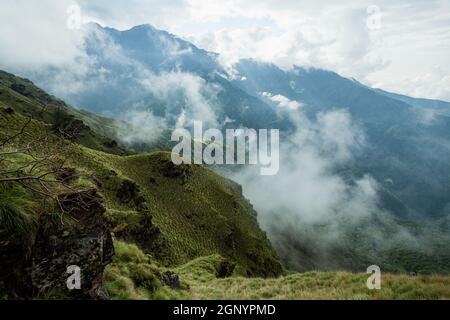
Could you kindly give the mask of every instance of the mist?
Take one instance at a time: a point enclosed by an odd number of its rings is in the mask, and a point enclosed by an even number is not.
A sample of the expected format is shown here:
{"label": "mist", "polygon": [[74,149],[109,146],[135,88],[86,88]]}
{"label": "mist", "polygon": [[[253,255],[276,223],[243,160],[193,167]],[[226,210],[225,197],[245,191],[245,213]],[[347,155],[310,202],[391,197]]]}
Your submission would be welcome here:
{"label": "mist", "polygon": [[427,254],[434,251],[431,236],[435,230],[424,229],[413,234],[410,229],[398,222],[391,213],[381,207],[379,193],[380,184],[369,174],[351,172],[347,169],[352,161],[369,147],[363,126],[353,121],[350,114],[344,109],[338,109],[323,113],[319,113],[315,119],[309,119],[300,111],[290,113],[296,129],[280,139],[280,170],[276,176],[259,176],[255,168],[247,167],[232,177],[243,186],[244,195],[251,201],[258,213],[258,220],[263,230],[267,231],[269,238],[287,267],[299,271],[322,269],[327,270],[344,269],[358,271],[364,271],[370,264],[377,264],[390,271],[389,252],[395,250],[417,251]]}

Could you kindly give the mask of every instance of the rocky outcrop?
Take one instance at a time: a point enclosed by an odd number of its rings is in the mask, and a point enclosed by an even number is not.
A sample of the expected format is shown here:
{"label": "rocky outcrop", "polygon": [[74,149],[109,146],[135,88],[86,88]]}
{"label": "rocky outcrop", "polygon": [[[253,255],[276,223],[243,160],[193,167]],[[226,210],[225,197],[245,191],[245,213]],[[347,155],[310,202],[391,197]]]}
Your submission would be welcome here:
{"label": "rocky outcrop", "polygon": [[132,206],[135,211],[135,216],[132,215],[134,214],[110,216],[110,224],[113,229],[114,235],[123,240],[133,242],[137,244],[147,252],[151,252],[159,257],[166,246],[165,241],[161,235],[160,229],[152,223],[152,219],[153,217],[149,209],[147,202],[141,193],[138,185],[132,180],[125,179],[120,182],[119,188],[116,191],[116,196],[120,202]]}
{"label": "rocky outcrop", "polygon": [[175,273],[171,271],[166,271],[164,272],[157,275],[157,276],[160,281],[162,285],[170,287],[172,289],[178,289],[181,287],[179,278],[178,274]]}
{"label": "rocky outcrop", "polygon": [[171,178],[176,178],[181,179],[181,184],[185,184],[190,176],[192,176],[193,172],[192,166],[185,164],[176,165],[170,160],[163,160],[163,162],[161,168],[162,173],[164,177]]}
{"label": "rocky outcrop", "polygon": [[230,277],[233,273],[236,266],[236,263],[228,259],[224,258],[218,263],[218,264],[216,268],[216,277],[221,278],[223,278]]}
{"label": "rocky outcrop", "polygon": [[[106,266],[111,262],[114,255],[114,249],[111,234],[104,214],[105,210],[102,204],[102,199],[94,189],[60,195],[59,201],[64,212],[64,217],[54,214],[45,214],[41,216],[34,243],[31,249],[31,254],[20,264],[24,267],[15,274],[15,281],[8,281],[14,284],[14,294],[21,298],[50,297],[78,299],[107,299],[108,295],[103,285],[103,273]],[[79,270],[80,278],[80,286],[68,287],[68,279],[74,279],[74,270]]]}

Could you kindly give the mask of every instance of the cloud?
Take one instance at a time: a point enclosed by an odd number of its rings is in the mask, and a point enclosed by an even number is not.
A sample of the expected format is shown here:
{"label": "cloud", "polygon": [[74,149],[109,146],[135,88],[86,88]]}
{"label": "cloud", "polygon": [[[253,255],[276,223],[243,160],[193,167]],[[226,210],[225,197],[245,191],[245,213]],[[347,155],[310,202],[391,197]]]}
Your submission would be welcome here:
{"label": "cloud", "polygon": [[271,95],[273,94],[267,92],[263,92],[261,95],[266,98],[275,103],[281,108],[286,108],[292,110],[296,110],[302,106],[302,104],[297,101],[293,100],[291,100],[288,98],[280,94],[275,95]]}
{"label": "cloud", "polygon": [[324,113],[322,112],[317,115],[316,129],[317,133],[314,143],[329,154],[332,154],[336,163],[348,162],[352,160],[353,156],[364,148],[366,142],[365,135],[362,128],[352,122],[351,117],[347,111],[343,110],[336,110],[334,111]]}
{"label": "cloud", "polygon": [[[394,3],[390,1],[348,1],[341,3],[326,1],[285,1],[281,3],[274,1],[238,1],[228,0],[204,9],[196,0],[192,15],[208,19],[220,21],[229,15],[250,21],[247,26],[235,28],[218,24],[215,29],[191,34],[190,39],[203,48],[221,53],[221,62],[228,67],[241,58],[254,58],[264,61],[273,62],[284,68],[290,68],[293,64],[317,67],[335,71],[347,77],[353,77],[369,85],[376,85],[385,89],[407,94],[414,93],[426,98],[430,93],[433,98],[448,99],[447,81],[441,73],[450,74],[450,59],[447,53],[450,49],[450,3],[445,1],[399,1]],[[367,24],[373,19],[373,12],[367,9],[375,4],[379,10],[379,28],[368,28]],[[423,79],[410,84],[403,79],[414,79],[418,77]],[[441,72],[433,68],[437,60],[441,67]]]}
{"label": "cloud", "polygon": [[[357,216],[364,215],[371,211],[370,207],[375,208],[376,198],[376,183],[368,176],[361,177],[354,185],[349,184],[334,172],[337,165],[350,161],[365,146],[362,129],[352,123],[350,115],[343,109],[320,114],[317,121],[311,121],[300,113],[295,120],[297,127],[296,131],[287,137],[288,141],[281,144],[280,155],[280,171],[277,175],[269,177],[255,177],[252,172],[243,179],[241,174],[236,178],[244,184],[244,188],[259,210],[261,219],[269,218],[272,212],[279,212],[292,211],[297,217],[310,221],[319,221],[333,217],[336,213],[349,214]],[[277,194],[272,194],[275,189]]]}
{"label": "cloud", "polygon": [[[234,177],[243,187],[244,193],[254,205],[258,213],[258,219],[263,229],[268,231],[269,236],[284,260],[288,261],[293,257],[299,258],[299,248],[287,248],[291,245],[300,243],[307,247],[308,242],[313,242],[312,248],[316,248],[324,254],[333,244],[343,239],[347,228],[357,225],[374,214],[381,211],[378,206],[378,184],[371,176],[367,175],[346,179],[336,172],[341,165],[350,161],[366,147],[362,129],[351,121],[351,116],[344,110],[337,110],[321,114],[314,122],[299,112],[294,120],[297,127],[293,133],[281,140],[280,159],[280,170],[276,176],[260,176],[251,168],[245,169]],[[326,228],[327,232],[310,234],[318,226]],[[293,262],[292,266],[299,269],[303,268],[305,264]]]}
{"label": "cloud", "polygon": [[184,21],[189,18],[189,8],[186,1],[182,0],[174,0],[170,1],[162,0],[132,0],[124,1],[98,0],[94,1],[88,0],[77,0],[82,8],[85,15],[90,17],[92,20],[108,26],[115,27],[121,29],[128,29],[137,25],[150,23],[159,28],[167,30],[171,29],[174,25]]}
{"label": "cloud", "polygon": [[435,65],[431,69],[422,71],[425,73],[416,73],[409,76],[401,76],[401,79],[384,79],[374,83],[374,86],[379,87],[391,88],[392,91],[397,92],[402,92],[402,93],[413,97],[435,99],[441,99],[446,101],[450,101],[450,65]]}
{"label": "cloud", "polygon": [[148,71],[145,78],[140,79],[141,84],[159,100],[165,102],[167,112],[177,115],[176,126],[183,127],[191,126],[194,121],[202,121],[206,127],[218,127],[217,117],[219,110],[217,96],[221,89],[218,85],[212,83],[208,83],[202,78],[197,75],[186,72],[168,72],[157,74]]}
{"label": "cloud", "polygon": [[118,122],[117,138],[122,142],[128,145],[143,143],[151,143],[157,140],[161,135],[165,126],[165,120],[148,111],[140,110],[131,110],[122,115],[120,119],[124,122]]}
{"label": "cloud", "polygon": [[[355,78],[366,84],[406,94],[450,100],[448,77],[450,73],[450,59],[448,53],[450,49],[450,2],[443,0],[402,0],[394,2],[385,0],[375,2],[350,0],[340,4],[334,1],[288,0],[284,1],[262,0],[257,2],[248,0],[230,0],[216,1],[182,0],[168,1],[156,0],[107,1],[67,0],[19,1],[4,0],[0,13],[0,67],[14,71],[49,65],[71,64],[74,74],[83,68],[77,66],[83,58],[83,31],[67,29],[68,7],[78,3],[81,7],[82,21],[97,21],[103,24],[123,29],[139,24],[149,23],[194,41],[201,47],[221,54],[220,59],[228,69],[240,58],[254,58],[275,63],[284,68],[289,68],[294,64],[324,68]],[[372,13],[366,9],[375,4],[380,10],[380,28],[368,29],[367,23]]]}
{"label": "cloud", "polygon": [[83,40],[84,35],[81,29],[68,29],[67,24],[69,15],[67,9],[76,2],[66,0],[58,1],[46,0],[40,1],[6,0],[1,3],[0,18],[1,23],[0,34],[0,67],[10,70],[35,70],[43,66],[62,65],[72,65],[77,63],[77,59],[84,56]]}

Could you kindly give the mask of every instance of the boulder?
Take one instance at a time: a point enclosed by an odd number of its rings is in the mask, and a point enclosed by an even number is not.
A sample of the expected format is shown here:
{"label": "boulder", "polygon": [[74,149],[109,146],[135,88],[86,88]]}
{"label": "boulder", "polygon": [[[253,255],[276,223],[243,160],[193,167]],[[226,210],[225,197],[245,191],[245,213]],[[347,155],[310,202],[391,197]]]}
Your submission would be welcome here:
{"label": "boulder", "polygon": [[169,287],[173,289],[179,289],[180,287],[180,282],[178,274],[175,273],[171,271],[166,271],[158,275],[159,281],[160,279],[161,284]]}
{"label": "boulder", "polygon": [[[107,299],[108,295],[103,285],[103,273],[106,266],[111,262],[114,255],[113,241],[107,223],[101,198],[95,189],[69,193],[60,196],[59,201],[66,217],[64,220],[59,214],[43,214],[40,219],[35,241],[28,257],[22,257],[24,267],[17,269],[13,288],[7,289],[11,296],[15,295],[20,298],[51,297],[77,299]],[[76,266],[80,271],[80,289],[75,289],[67,287],[67,282],[72,273],[68,273],[70,266]]]}

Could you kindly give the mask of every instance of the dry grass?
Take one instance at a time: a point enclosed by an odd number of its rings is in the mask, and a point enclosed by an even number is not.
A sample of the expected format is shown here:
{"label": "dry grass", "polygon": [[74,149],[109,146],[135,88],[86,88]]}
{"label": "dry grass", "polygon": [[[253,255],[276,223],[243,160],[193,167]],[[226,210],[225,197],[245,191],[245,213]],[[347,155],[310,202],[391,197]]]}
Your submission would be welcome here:
{"label": "dry grass", "polygon": [[233,277],[222,279],[216,278],[213,271],[217,256],[203,257],[177,269],[180,275],[190,287],[189,294],[190,299],[278,299],[282,300],[303,299],[430,299],[450,299],[450,276],[436,275],[421,275],[417,276],[386,274],[382,274],[380,290],[369,290],[366,285],[368,274],[343,272],[317,272],[295,273],[272,279]]}

